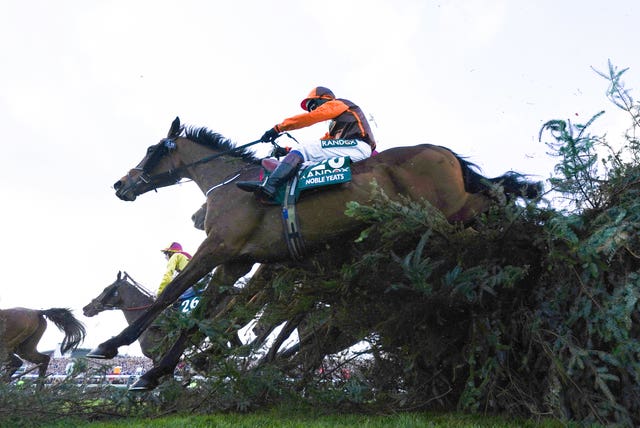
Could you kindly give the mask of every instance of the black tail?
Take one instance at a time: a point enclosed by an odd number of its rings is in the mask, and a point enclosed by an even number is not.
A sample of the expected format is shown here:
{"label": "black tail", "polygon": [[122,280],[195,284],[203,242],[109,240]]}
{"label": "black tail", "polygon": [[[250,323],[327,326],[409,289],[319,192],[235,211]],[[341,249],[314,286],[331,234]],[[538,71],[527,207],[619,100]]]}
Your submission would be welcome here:
{"label": "black tail", "polygon": [[462,170],[465,188],[468,193],[485,193],[491,191],[491,184],[497,184],[502,186],[505,196],[509,197],[520,197],[531,200],[537,198],[542,194],[543,188],[542,182],[526,181],[526,175],[521,174],[514,171],[509,171],[499,177],[491,178],[485,177],[478,172],[479,168],[478,166],[456,155],[456,157],[460,163]]}
{"label": "black tail", "polygon": [[45,316],[55,324],[59,329],[65,333],[65,336],[61,345],[61,353],[64,354],[70,350],[75,349],[83,342],[86,335],[85,325],[75,318],[70,310],[65,308],[52,308],[47,310],[41,310],[40,313]]}

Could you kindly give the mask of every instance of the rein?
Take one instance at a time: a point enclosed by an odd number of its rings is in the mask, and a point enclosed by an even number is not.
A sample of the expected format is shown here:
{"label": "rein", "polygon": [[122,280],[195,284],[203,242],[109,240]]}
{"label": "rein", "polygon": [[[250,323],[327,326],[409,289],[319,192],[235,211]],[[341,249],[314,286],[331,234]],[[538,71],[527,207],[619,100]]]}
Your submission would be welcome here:
{"label": "rein", "polygon": [[[158,180],[163,182],[165,178],[176,182],[179,180],[174,178],[174,176],[184,170],[190,167],[202,164],[207,163],[215,159],[233,152],[244,149],[253,145],[263,142],[261,139],[218,153],[206,157],[174,169],[171,169],[165,172],[150,176],[143,171],[140,178],[147,183]],[[170,141],[175,148],[175,143],[172,138],[168,138],[164,140],[166,142]]]}
{"label": "rein", "polygon": [[[94,299],[91,303],[100,305],[102,308],[110,310],[134,311],[138,311],[147,309],[152,306],[152,303],[145,305],[141,306],[129,307],[121,307],[109,304],[105,304],[100,300]],[[140,292],[153,300],[155,296],[134,279],[126,272],[124,272],[124,277],[122,280],[126,284],[131,286]],[[120,286],[119,284],[118,287],[113,289],[115,293]],[[127,281],[128,278],[131,282]]]}
{"label": "rein", "polygon": [[[174,169],[171,169],[165,172],[149,176],[144,170],[144,168],[134,168],[142,171],[140,178],[146,183],[158,180],[162,181],[165,179],[172,180],[177,183],[180,180],[173,177],[178,173],[190,167],[206,163],[225,155],[251,146],[259,143],[266,142],[261,139],[218,153],[208,156],[193,162]],[[270,142],[275,146],[273,153],[277,156],[279,156],[287,153],[287,150],[277,145],[275,141]],[[166,138],[164,141],[165,146],[169,151],[175,149],[176,145],[173,138]],[[227,184],[237,178],[237,176],[230,181],[226,181],[208,190],[205,195],[208,196],[209,193],[216,188]],[[299,142],[288,132],[282,133],[299,144]]]}
{"label": "rein", "polygon": [[[133,311],[144,310],[152,306],[151,305],[151,304],[148,305],[136,307],[126,307],[120,308],[120,310],[127,311]],[[112,309],[116,309],[115,307]]]}

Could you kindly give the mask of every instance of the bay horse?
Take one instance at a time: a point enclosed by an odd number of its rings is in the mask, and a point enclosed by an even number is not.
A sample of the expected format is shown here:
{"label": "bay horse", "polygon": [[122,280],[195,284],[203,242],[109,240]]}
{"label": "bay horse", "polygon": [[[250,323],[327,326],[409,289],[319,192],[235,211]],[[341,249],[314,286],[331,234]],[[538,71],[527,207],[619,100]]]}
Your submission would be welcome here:
{"label": "bay horse", "polygon": [[[148,148],[146,154],[138,164],[114,184],[116,196],[125,201],[134,201],[137,196],[149,191],[175,184],[183,178],[192,179],[207,196],[207,207],[204,227],[206,235],[187,267],[168,285],[156,301],[134,322],[117,335],[102,343],[88,354],[89,358],[110,359],[117,355],[119,347],[134,342],[162,311],[176,300],[186,289],[215,268],[214,275],[207,290],[214,294],[219,287],[229,287],[250,270],[254,263],[270,263],[288,260],[289,251],[282,232],[281,207],[261,204],[254,196],[231,185],[235,180],[258,181],[261,170],[260,161],[250,151],[203,127],[184,127],[176,117],[166,137]],[[537,198],[541,190],[541,183],[527,181],[523,175],[511,171],[494,178],[486,178],[474,170],[475,166],[445,147],[424,144],[415,146],[388,149],[371,158],[352,164],[352,178],[350,182],[305,195],[297,204],[301,232],[307,248],[311,253],[332,239],[353,237],[366,226],[360,220],[344,215],[346,204],[352,201],[367,205],[375,185],[394,201],[403,196],[416,201],[423,199],[431,203],[452,223],[467,223],[490,206],[495,185],[499,185],[507,197]],[[166,354],[158,366],[151,369],[160,371],[176,359]]]}
{"label": "bay horse", "polygon": [[19,307],[0,310],[0,362],[3,366],[2,380],[10,381],[12,376],[23,363],[23,359],[38,365],[39,378],[45,378],[51,356],[37,352],[37,346],[47,327],[47,319],[53,322],[65,335],[59,349],[63,355],[71,350],[75,350],[84,340],[86,333],[84,325],[74,317],[71,311],[65,308],[53,308],[45,310],[37,310]]}

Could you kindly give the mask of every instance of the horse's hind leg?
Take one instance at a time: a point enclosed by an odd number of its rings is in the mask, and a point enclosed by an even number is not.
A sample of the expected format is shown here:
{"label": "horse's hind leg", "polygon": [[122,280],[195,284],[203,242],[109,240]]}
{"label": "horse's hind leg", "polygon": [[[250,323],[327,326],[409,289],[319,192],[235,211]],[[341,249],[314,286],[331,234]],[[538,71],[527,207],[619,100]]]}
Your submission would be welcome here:
{"label": "horse's hind leg", "polygon": [[30,350],[23,350],[22,347],[17,352],[19,356],[26,360],[38,365],[39,367],[39,378],[45,378],[46,374],[50,360],[50,358],[48,355],[37,352],[35,348]]}
{"label": "horse's hind leg", "polygon": [[41,318],[38,328],[30,337],[19,345],[16,350],[16,354],[22,358],[39,366],[39,378],[45,378],[50,360],[50,356],[37,352],[37,346],[47,326],[45,319]]}
{"label": "horse's hind leg", "polygon": [[489,198],[481,194],[468,194],[465,203],[459,211],[449,216],[448,220],[452,223],[458,223],[458,222],[466,224],[477,215],[486,211],[489,207],[491,202]]}
{"label": "horse's hind leg", "polygon": [[19,357],[14,354],[8,355],[4,365],[4,374],[1,379],[5,382],[10,382],[13,375],[18,369],[22,366],[23,362]]}

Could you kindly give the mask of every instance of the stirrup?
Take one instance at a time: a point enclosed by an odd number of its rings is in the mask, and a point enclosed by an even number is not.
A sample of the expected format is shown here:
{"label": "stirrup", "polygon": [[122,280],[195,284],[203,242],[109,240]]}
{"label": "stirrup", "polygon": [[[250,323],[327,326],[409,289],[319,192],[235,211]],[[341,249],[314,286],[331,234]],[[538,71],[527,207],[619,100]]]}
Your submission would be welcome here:
{"label": "stirrup", "polygon": [[255,192],[259,190],[262,186],[262,182],[258,181],[241,181],[236,183],[236,186],[242,190],[249,192]]}

